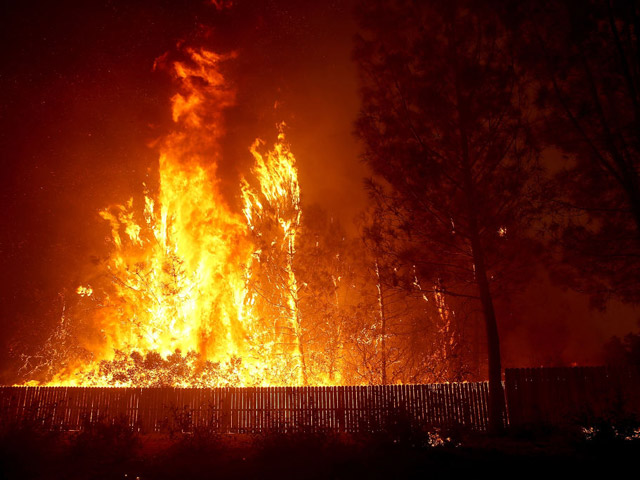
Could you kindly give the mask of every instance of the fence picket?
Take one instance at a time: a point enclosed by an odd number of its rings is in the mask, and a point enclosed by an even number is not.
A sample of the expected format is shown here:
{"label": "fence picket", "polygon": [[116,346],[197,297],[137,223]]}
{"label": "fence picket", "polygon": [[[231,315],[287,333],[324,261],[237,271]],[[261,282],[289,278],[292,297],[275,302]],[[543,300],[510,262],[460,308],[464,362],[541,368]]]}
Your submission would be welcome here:
{"label": "fence picket", "polygon": [[[213,389],[195,388],[106,388],[84,387],[0,387],[0,413],[3,421],[37,421],[48,429],[77,430],[99,421],[112,423],[121,418],[131,427],[146,432],[154,432],[168,427],[191,431],[202,427],[218,432],[254,433],[273,431],[344,432],[375,431],[387,428],[398,414],[406,414],[417,426],[459,425],[478,430],[486,430],[488,423],[488,382],[442,384],[353,386],[224,388]],[[507,369],[505,373],[505,392],[509,424],[560,423],[578,420],[588,422],[616,408],[631,414],[640,414],[640,370],[632,368],[621,369],[598,367],[587,368]]]}

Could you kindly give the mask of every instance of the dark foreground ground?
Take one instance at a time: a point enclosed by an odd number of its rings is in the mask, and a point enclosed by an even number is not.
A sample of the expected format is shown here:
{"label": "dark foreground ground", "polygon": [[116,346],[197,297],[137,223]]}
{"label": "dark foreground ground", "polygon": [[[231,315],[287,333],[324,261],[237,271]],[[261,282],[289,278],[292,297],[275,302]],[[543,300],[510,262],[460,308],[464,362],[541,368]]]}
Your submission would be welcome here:
{"label": "dark foreground ground", "polygon": [[602,478],[635,477],[640,456],[640,431],[635,428],[616,431],[606,424],[588,433],[579,428],[562,430],[538,427],[509,432],[498,437],[452,431],[401,429],[373,435],[323,435],[311,434],[213,435],[205,432],[140,435],[121,425],[98,425],[84,432],[68,433],[47,432],[37,425],[5,425],[0,438],[0,477],[10,479],[100,479],[143,480],[225,478],[287,479],[292,478],[317,479],[485,478],[541,478],[565,475],[569,478]]}

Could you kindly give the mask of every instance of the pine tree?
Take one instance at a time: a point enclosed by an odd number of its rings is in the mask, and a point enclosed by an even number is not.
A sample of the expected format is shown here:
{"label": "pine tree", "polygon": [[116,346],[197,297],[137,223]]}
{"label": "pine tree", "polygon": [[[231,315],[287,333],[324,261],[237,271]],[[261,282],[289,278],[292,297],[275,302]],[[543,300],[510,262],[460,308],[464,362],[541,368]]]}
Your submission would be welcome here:
{"label": "pine tree", "polygon": [[362,80],[362,106],[356,130],[366,147],[364,158],[379,180],[370,186],[381,211],[390,219],[386,225],[396,240],[394,250],[399,263],[415,266],[416,274],[440,293],[479,300],[485,327],[489,368],[491,429],[498,432],[504,424],[504,397],[501,380],[501,361],[498,325],[494,305],[495,291],[510,279],[520,277],[517,266],[524,257],[529,218],[535,213],[527,195],[529,183],[536,172],[535,151],[529,142],[522,115],[523,96],[503,26],[492,8],[484,2],[464,1],[437,2],[380,1],[362,3],[358,11],[363,33],[358,40],[355,54]]}

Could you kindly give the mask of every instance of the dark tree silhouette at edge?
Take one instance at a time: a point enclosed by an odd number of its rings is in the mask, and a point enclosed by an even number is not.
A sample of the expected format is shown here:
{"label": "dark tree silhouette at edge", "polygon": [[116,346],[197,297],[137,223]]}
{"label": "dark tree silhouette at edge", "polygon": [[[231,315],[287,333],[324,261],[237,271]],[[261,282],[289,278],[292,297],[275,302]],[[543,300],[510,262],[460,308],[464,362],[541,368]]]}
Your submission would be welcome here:
{"label": "dark tree silhouette at edge", "polygon": [[382,1],[361,3],[358,11],[362,32],[357,41],[355,56],[361,73],[363,103],[357,125],[357,133],[365,144],[364,159],[376,175],[371,191],[385,215],[393,217],[392,235],[404,236],[406,246],[397,258],[415,265],[417,274],[450,295],[474,297],[480,302],[486,333],[490,390],[490,429],[497,432],[504,426],[504,400],[498,323],[496,317],[492,284],[504,279],[505,264],[517,257],[533,210],[526,194],[529,182],[535,172],[535,153],[523,127],[521,103],[523,99],[503,26],[486,2],[461,1],[441,2]]}
{"label": "dark tree silhouette at edge", "polygon": [[558,256],[556,271],[560,279],[575,289],[590,294],[593,304],[603,308],[611,297],[615,297],[625,302],[638,303],[640,299],[639,276],[640,270],[640,89],[640,3],[636,0],[550,0],[545,2],[527,1],[510,1],[510,26],[520,63],[526,66],[535,86],[539,138],[549,146],[555,147],[568,157],[561,169],[554,165],[555,174],[548,185],[547,196],[551,209],[545,232]]}

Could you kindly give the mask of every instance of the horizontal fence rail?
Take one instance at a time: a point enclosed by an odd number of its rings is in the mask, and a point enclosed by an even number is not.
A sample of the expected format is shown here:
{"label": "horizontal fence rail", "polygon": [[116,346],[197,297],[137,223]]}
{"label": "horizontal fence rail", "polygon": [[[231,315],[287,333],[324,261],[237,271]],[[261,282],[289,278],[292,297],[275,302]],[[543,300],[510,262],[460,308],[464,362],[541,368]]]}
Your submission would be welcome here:
{"label": "horizontal fence rail", "polygon": [[374,432],[410,425],[421,428],[436,426],[457,426],[484,431],[488,424],[488,384],[484,382],[468,383],[413,385],[309,387],[219,388],[115,388],[75,387],[0,387],[0,410],[3,421],[30,421],[54,430],[80,430],[99,422],[121,422],[141,432],[191,432],[200,428],[221,433],[296,432]]}

